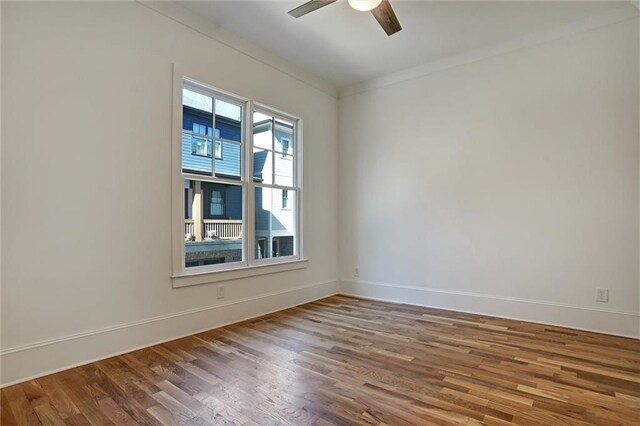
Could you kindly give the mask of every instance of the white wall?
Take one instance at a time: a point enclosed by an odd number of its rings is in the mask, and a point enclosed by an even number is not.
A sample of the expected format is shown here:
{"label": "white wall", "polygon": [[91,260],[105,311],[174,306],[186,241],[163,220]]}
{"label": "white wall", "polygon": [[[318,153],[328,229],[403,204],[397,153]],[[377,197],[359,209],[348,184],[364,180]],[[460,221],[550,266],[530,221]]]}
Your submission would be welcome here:
{"label": "white wall", "polygon": [[[640,337],[639,294],[639,163],[638,18],[342,98],[339,103],[340,259],[341,290],[358,295],[531,320]],[[596,287],[610,288],[610,303],[595,303]],[[353,277],[357,265],[361,277]]]}
{"label": "white wall", "polygon": [[[258,61],[140,4],[124,2],[51,3],[2,3],[2,143],[2,384],[88,360],[292,305],[334,293],[337,285],[337,98],[301,81],[299,73],[278,71],[253,52]],[[172,66],[174,62],[208,76],[218,87],[295,114],[304,118],[305,254],[310,260],[307,269],[226,282],[226,298],[218,308],[214,284],[172,290],[170,229]]]}

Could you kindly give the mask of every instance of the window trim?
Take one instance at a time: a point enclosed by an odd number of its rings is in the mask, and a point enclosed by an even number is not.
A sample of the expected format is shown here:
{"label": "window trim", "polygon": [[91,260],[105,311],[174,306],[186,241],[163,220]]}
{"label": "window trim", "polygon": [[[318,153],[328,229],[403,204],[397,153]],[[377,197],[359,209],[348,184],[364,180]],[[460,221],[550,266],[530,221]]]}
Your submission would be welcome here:
{"label": "window trim", "polygon": [[[197,73],[186,72],[178,65],[174,63],[172,134],[172,211],[172,284],[174,288],[229,280],[270,273],[306,268],[308,260],[304,258],[303,246],[303,193],[302,170],[303,124],[301,118],[249,99],[220,89],[210,83],[208,79]],[[256,108],[273,116],[293,123],[295,144],[291,152],[296,158],[293,186],[296,190],[296,217],[294,245],[296,255],[275,258],[255,259],[256,242],[255,231],[255,186],[263,186],[253,180],[253,113]],[[184,179],[192,179],[237,185],[243,188],[243,261],[223,264],[196,266],[187,269],[185,265],[184,224],[184,208],[185,198]],[[241,180],[235,180],[182,172],[182,93],[185,84],[192,90],[241,106],[243,117],[241,133],[241,144],[244,156],[241,165]]]}

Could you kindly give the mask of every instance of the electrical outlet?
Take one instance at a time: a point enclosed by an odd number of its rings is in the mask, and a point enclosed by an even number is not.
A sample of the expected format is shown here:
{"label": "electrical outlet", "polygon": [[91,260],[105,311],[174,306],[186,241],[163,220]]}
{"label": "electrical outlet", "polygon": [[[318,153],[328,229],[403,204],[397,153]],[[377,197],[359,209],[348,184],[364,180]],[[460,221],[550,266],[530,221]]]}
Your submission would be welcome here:
{"label": "electrical outlet", "polygon": [[596,301],[599,302],[603,302],[607,303],[609,300],[609,289],[605,288],[597,288],[596,291]]}
{"label": "electrical outlet", "polygon": [[359,267],[355,267],[354,270],[354,277],[357,278],[360,276]]}
{"label": "electrical outlet", "polygon": [[225,286],[218,286],[217,289],[217,298],[219,299],[223,299],[225,296]]}

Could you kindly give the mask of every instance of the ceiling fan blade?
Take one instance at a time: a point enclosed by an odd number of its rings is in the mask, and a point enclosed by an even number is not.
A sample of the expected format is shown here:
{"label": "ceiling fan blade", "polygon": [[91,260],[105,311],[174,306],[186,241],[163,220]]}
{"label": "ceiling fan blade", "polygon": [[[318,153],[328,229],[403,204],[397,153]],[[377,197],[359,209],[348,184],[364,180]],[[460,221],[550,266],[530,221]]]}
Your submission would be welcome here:
{"label": "ceiling fan blade", "polygon": [[311,0],[296,8],[295,8],[288,12],[292,16],[298,18],[309,13],[314,11],[318,9],[333,3],[338,0]]}
{"label": "ceiling fan blade", "polygon": [[388,36],[389,36],[401,30],[402,28],[388,0],[382,0],[382,3],[377,7],[371,10],[372,13],[378,22],[382,27]]}

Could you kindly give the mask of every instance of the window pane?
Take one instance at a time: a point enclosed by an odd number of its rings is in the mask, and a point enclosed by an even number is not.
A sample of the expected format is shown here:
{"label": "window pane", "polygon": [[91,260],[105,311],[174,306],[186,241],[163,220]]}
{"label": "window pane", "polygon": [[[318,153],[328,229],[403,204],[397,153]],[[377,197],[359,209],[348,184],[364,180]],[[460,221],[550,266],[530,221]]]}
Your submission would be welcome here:
{"label": "window pane", "polygon": [[240,106],[218,99],[216,99],[216,114],[217,118],[221,118],[239,122],[241,119],[242,110]]}
{"label": "window pane", "polygon": [[212,98],[209,96],[201,94],[186,88],[183,88],[183,107],[185,106],[201,112],[209,113],[210,116],[212,112]]}
{"label": "window pane", "polygon": [[273,122],[271,117],[258,112],[254,112],[253,119],[253,131],[254,147],[269,149],[273,149],[273,135],[272,130]]}
{"label": "window pane", "polygon": [[182,169],[184,172],[201,174],[211,174],[212,170],[212,159],[213,139],[205,137],[211,134],[213,120],[212,109],[213,101],[211,97],[184,88],[183,91],[182,126],[183,130],[182,135]]}
{"label": "window pane", "polygon": [[293,157],[290,155],[275,153],[275,184],[285,186],[293,186]]}
{"label": "window pane", "polygon": [[254,181],[269,184],[273,184],[272,170],[273,172],[273,152],[262,149],[254,148]]}
{"label": "window pane", "polygon": [[[286,190],[286,197],[283,197],[283,190],[271,188],[255,187],[255,202],[256,251],[254,255],[256,259],[286,256],[296,255],[295,239],[296,219],[296,191]],[[282,206],[285,199],[287,206]]]}
{"label": "window pane", "polygon": [[188,173],[205,174],[210,175],[212,172],[212,159],[210,153],[212,140],[208,138],[203,138],[183,132],[182,137],[182,171]]}
{"label": "window pane", "polygon": [[243,225],[242,221],[243,207],[243,191],[242,186],[189,180],[185,180],[185,267],[191,267],[222,263],[240,262],[243,258]]}

